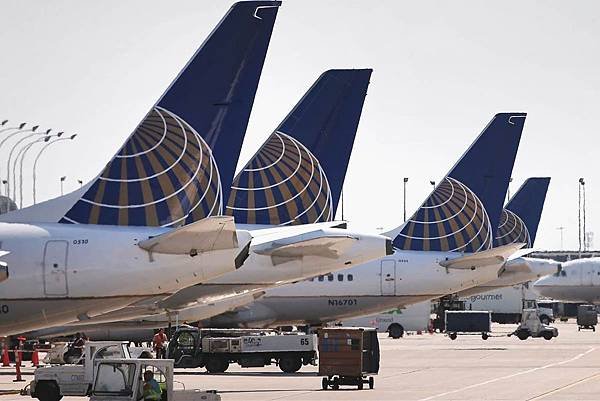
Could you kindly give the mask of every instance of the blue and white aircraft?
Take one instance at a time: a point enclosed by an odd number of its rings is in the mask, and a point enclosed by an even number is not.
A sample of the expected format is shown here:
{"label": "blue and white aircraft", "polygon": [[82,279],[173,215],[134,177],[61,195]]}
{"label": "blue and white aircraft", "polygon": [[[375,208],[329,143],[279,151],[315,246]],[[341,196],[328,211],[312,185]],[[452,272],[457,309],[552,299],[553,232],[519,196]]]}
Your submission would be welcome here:
{"label": "blue and white aircraft", "polygon": [[321,224],[256,230],[256,227],[236,228],[232,216],[222,216],[224,201],[228,199],[233,176],[278,8],[279,2],[255,1],[235,4],[99,176],[80,190],[68,195],[2,216],[0,239],[2,250],[10,252],[1,257],[8,266],[8,278],[0,283],[0,336],[94,318],[136,302],[152,305],[180,290],[243,267],[250,277],[253,271],[286,280],[300,279],[386,255],[392,244],[385,237],[355,233]]}

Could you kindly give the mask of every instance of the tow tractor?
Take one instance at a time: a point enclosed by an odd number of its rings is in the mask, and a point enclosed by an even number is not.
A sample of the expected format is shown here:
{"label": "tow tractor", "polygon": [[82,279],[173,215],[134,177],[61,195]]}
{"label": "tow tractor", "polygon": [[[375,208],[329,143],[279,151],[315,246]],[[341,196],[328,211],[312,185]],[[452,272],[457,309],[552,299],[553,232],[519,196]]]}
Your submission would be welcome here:
{"label": "tow tractor", "polygon": [[174,360],[140,359],[120,359],[107,359],[96,362],[95,377],[90,394],[90,401],[136,401],[144,399],[144,373],[148,371],[152,372],[154,380],[158,382],[161,392],[161,401],[220,401],[222,397],[214,390],[205,391],[197,390],[174,390],[173,385]]}
{"label": "tow tractor", "polygon": [[190,326],[180,326],[173,336],[167,350],[167,357],[175,360],[175,368],[190,368],[205,367],[209,373],[222,373],[227,370],[231,362],[237,363],[242,367],[262,367],[275,362],[284,373],[293,373],[297,371],[304,365],[315,364],[317,356],[316,347],[317,343],[315,334],[280,333],[274,330],[236,329],[200,329]]}
{"label": "tow tractor", "polygon": [[115,358],[130,359],[132,351],[140,358],[153,358],[148,349],[138,348],[130,350],[126,343],[110,341],[90,341],[85,344],[80,359],[71,364],[64,364],[64,355],[65,343],[60,343],[49,352],[49,362],[60,364],[37,368],[34,373],[34,378],[26,388],[20,392],[23,396],[29,394],[33,398],[37,398],[41,401],[58,401],[64,396],[84,396],[88,395],[93,382],[94,362],[100,360],[108,358]]}
{"label": "tow tractor", "polygon": [[523,309],[521,323],[513,333],[508,334],[508,336],[515,335],[521,340],[525,340],[530,337],[536,338],[537,337],[542,337],[547,340],[551,340],[553,338],[558,336],[558,331],[555,327],[543,324],[539,318],[537,309]]}

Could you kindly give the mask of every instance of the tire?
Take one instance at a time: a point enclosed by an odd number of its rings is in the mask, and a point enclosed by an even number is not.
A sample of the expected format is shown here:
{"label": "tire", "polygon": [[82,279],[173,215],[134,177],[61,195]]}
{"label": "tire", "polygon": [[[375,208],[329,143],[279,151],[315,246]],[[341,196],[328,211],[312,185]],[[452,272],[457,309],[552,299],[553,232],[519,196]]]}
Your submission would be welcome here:
{"label": "tire", "polygon": [[523,330],[519,330],[516,334],[519,339],[522,340],[527,340],[528,336],[529,338],[529,333],[527,331]]}
{"label": "tire", "polygon": [[449,337],[451,340],[456,340],[457,338],[457,333],[451,333],[450,332]]}
{"label": "tire", "polygon": [[545,331],[544,333],[543,331],[542,337],[547,340],[552,340],[553,336],[553,333],[550,331]]}
{"label": "tire", "polygon": [[280,370],[285,373],[295,373],[300,369],[302,365],[302,359],[296,356],[284,356],[279,359],[278,363]]}
{"label": "tire", "polygon": [[373,377],[369,377],[369,389],[373,389],[374,387],[374,379]]}
{"label": "tire", "polygon": [[489,334],[484,332],[483,334],[482,332],[482,338],[483,340],[487,340],[489,338]]}
{"label": "tire", "polygon": [[327,378],[325,376],[322,380],[322,388],[323,390],[327,390],[328,388],[329,382]]}
{"label": "tire", "polygon": [[397,339],[403,337],[404,333],[404,328],[399,324],[395,323],[389,326],[388,330],[389,336],[395,339]]}
{"label": "tire", "polygon": [[331,386],[333,390],[339,390],[339,380],[340,379],[337,378],[333,379],[333,382]]}
{"label": "tire", "polygon": [[358,384],[357,383],[358,390],[363,390],[363,388],[364,388],[362,379],[361,378]]}
{"label": "tire", "polygon": [[150,352],[144,351],[139,355],[138,359],[153,359],[153,355]]}
{"label": "tire", "polygon": [[212,357],[207,360],[206,364],[206,368],[209,373],[223,373],[227,370],[229,366],[229,362],[226,360],[222,358],[216,357]]}
{"label": "tire", "polygon": [[41,401],[58,401],[62,399],[62,395],[60,393],[58,386],[53,382],[45,382],[43,381],[36,384],[36,392],[35,396]]}

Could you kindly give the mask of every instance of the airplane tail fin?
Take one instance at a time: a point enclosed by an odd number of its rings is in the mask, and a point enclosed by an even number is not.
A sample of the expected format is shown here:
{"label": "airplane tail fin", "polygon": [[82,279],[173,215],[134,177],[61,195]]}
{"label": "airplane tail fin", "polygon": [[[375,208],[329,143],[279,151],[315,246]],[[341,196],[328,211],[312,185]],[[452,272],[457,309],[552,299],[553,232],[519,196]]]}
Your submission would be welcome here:
{"label": "airplane tail fin", "polygon": [[511,198],[503,210],[494,241],[494,246],[498,246],[517,242],[526,243],[528,248],[533,247],[545,201],[548,188],[550,181],[550,177],[534,177],[526,180],[515,194]]}
{"label": "airplane tail fin", "polygon": [[322,74],[285,119],[234,179],[226,213],[234,216],[237,223],[276,225],[313,223],[333,220],[338,203],[372,71],[371,69],[352,70],[329,70]]}
{"label": "airplane tail fin", "polygon": [[279,5],[279,1],[248,1],[234,4],[169,87],[136,128],[119,151],[97,178],[87,185],[76,195],[72,194],[44,209],[52,212],[51,220],[67,223],[143,226],[178,226],[222,213],[223,202],[228,196]]}
{"label": "airplane tail fin", "polygon": [[492,246],[494,228],[497,227],[521,136],[526,113],[502,113],[495,116],[459,161],[438,185],[418,210],[403,227],[394,240],[394,244],[398,249],[411,250],[476,252],[488,249]]}

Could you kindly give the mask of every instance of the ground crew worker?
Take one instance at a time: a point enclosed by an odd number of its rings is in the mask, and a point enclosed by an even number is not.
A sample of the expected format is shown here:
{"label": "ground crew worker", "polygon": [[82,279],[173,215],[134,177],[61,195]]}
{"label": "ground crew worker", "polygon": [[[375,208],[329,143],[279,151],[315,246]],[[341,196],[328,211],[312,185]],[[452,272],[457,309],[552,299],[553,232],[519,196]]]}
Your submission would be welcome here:
{"label": "ground crew worker", "polygon": [[161,399],[162,392],[158,383],[154,378],[153,372],[147,369],[144,373],[143,399],[145,401],[160,401]]}
{"label": "ground crew worker", "polygon": [[164,329],[161,328],[158,333],[155,334],[153,338],[153,347],[156,353],[156,358],[158,359],[162,359],[166,358],[166,353],[165,344],[168,340],[166,334],[164,333]]}

